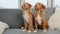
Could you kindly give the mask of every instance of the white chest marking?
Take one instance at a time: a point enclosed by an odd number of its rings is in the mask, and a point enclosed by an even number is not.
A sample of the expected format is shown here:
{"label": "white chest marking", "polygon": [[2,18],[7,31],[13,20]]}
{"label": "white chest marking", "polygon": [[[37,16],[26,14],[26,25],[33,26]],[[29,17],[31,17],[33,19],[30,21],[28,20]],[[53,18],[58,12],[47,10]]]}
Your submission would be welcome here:
{"label": "white chest marking", "polygon": [[28,16],[27,12],[24,12],[23,18],[25,18],[23,19],[27,21],[28,24],[29,22],[29,14]]}
{"label": "white chest marking", "polygon": [[40,26],[42,22],[41,19],[42,21],[42,19],[40,15],[38,14],[36,18],[37,21]]}

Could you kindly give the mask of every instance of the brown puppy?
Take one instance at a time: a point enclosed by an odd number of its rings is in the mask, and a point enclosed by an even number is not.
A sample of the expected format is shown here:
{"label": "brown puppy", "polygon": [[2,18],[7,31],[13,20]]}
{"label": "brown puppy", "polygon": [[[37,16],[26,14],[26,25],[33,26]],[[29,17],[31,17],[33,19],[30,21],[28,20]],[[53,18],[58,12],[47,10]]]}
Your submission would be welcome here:
{"label": "brown puppy", "polygon": [[47,27],[48,25],[47,21],[45,17],[44,10],[45,10],[45,6],[41,3],[37,2],[39,3],[36,3],[35,7],[36,13],[34,17],[35,19],[35,31],[33,32],[37,32],[38,28],[38,24],[40,29],[41,27],[44,33],[45,31],[46,33],[46,29],[49,27]]}
{"label": "brown puppy", "polygon": [[23,13],[24,23],[24,27],[23,31],[27,30],[28,28],[28,32],[31,32],[32,31],[33,23],[33,17],[31,9],[31,4],[27,3],[25,3],[22,5]]}

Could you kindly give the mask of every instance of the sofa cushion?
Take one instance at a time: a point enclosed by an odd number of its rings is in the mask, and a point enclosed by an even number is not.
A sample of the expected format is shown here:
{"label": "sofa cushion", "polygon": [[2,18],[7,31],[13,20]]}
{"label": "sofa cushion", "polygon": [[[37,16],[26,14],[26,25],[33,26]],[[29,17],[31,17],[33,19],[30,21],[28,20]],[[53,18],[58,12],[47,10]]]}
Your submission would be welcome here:
{"label": "sofa cushion", "polygon": [[20,29],[8,29],[2,34],[60,34],[60,31],[54,30],[48,30],[45,32],[44,32],[41,30],[39,30],[39,31],[35,33],[33,32],[29,33],[26,31],[24,32]]}
{"label": "sofa cushion", "polygon": [[55,12],[55,8],[53,8],[49,7],[51,8],[46,8],[45,11],[45,15],[47,20],[49,20],[50,16],[53,16],[51,15]]}

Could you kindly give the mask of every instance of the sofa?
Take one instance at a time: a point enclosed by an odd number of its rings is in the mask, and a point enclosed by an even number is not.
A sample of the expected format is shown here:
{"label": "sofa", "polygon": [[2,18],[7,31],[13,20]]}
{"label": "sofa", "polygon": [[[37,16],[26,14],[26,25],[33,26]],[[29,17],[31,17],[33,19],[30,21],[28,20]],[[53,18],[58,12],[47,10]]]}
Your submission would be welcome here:
{"label": "sofa", "polygon": [[[23,32],[21,28],[23,26],[24,22],[22,15],[22,9],[0,9],[0,21],[2,21],[8,24],[9,26],[9,28],[7,30],[6,28],[3,34],[60,34],[60,31],[54,30],[47,30],[47,32],[42,32],[42,30],[37,31],[39,32],[33,33],[35,32],[28,33],[27,31]],[[52,8],[50,7],[51,8],[46,8],[45,13],[47,21],[48,19],[49,21],[49,17],[54,13],[55,9],[56,8]],[[33,14],[35,12],[34,8],[33,10],[32,8]]]}

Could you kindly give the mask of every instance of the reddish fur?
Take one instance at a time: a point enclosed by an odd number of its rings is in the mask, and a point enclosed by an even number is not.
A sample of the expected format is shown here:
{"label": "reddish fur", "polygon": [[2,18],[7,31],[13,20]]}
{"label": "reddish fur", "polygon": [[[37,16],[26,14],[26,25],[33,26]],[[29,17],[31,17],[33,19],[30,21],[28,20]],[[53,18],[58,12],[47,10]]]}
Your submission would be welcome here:
{"label": "reddish fur", "polygon": [[[31,4],[28,3],[25,3],[22,5],[23,13],[24,11],[27,11],[30,18],[29,18],[30,20],[29,20],[29,24],[27,23],[27,21],[24,20],[24,29],[27,29],[28,28],[28,30],[32,31],[32,27],[33,27],[33,16],[32,16],[32,13],[30,8],[31,8]],[[26,7],[26,6],[28,6]],[[23,14],[24,14],[24,13]]]}
{"label": "reddish fur", "polygon": [[[42,25],[38,25],[37,21],[34,19],[35,23],[35,29],[38,30],[38,27],[44,29],[42,30],[47,29],[48,29],[48,23],[45,17],[44,10],[45,10],[45,6],[41,3],[37,2],[39,3],[36,3],[35,7],[36,13],[34,16],[35,19],[37,15],[37,12],[38,14],[40,10],[40,14],[42,19]],[[38,5],[39,5],[39,6],[38,7]]]}

